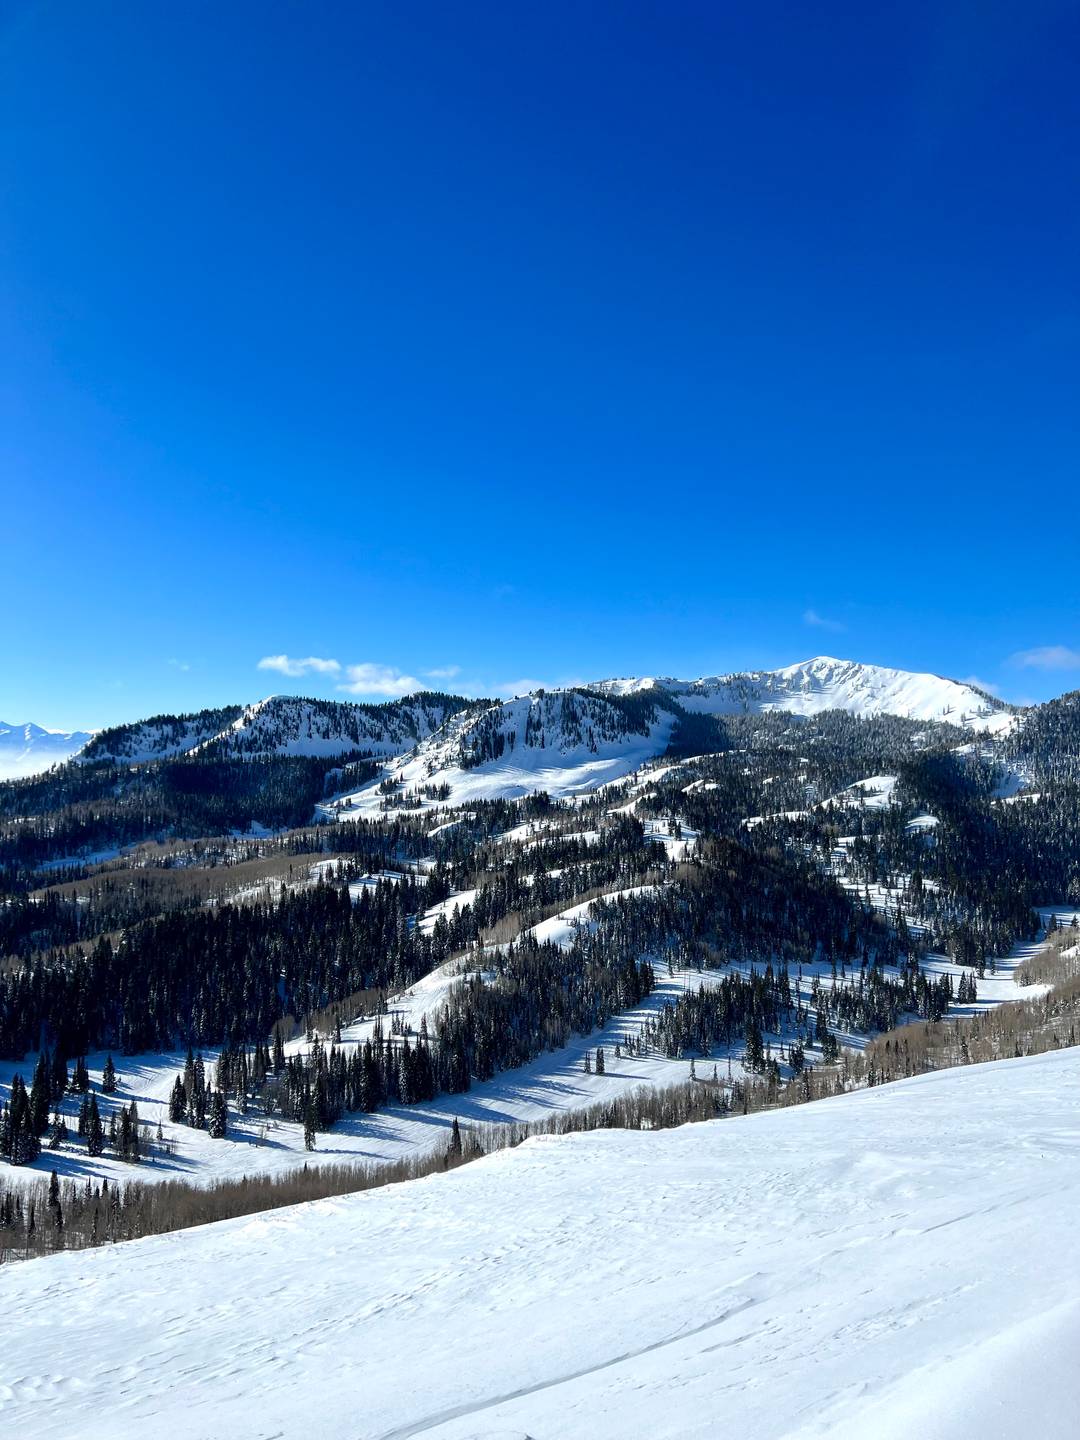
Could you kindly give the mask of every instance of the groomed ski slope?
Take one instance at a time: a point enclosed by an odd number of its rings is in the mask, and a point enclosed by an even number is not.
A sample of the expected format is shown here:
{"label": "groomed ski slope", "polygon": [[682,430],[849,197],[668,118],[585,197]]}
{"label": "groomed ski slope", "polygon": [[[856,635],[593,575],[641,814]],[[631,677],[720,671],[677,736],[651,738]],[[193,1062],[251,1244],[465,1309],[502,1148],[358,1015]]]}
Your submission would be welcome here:
{"label": "groomed ski slope", "polygon": [[1080,1251],[1074,1233],[1080,1194],[1080,1049],[931,1075],[790,1110],[651,1134],[610,1131],[530,1142],[444,1176],[122,1246],[13,1265],[3,1275],[6,1325],[0,1415],[13,1436],[123,1440],[179,1433],[189,1440],[251,1440],[316,1434],[329,1440],[491,1440],[712,1439],[723,1434],[782,1440],[982,1440],[1028,1433],[1053,1440],[1076,1435],[1076,1355],[1080,1337]]}

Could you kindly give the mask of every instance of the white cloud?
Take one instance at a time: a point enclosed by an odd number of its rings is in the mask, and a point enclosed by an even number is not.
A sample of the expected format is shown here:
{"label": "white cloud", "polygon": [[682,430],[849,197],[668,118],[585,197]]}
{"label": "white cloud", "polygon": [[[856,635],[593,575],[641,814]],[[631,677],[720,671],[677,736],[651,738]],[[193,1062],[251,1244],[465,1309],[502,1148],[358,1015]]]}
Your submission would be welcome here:
{"label": "white cloud", "polygon": [[170,658],[168,662],[169,667],[174,668],[182,672],[188,672],[191,668],[190,663],[174,658]]}
{"label": "white cloud", "polygon": [[586,679],[577,676],[552,681],[526,677],[509,682],[504,682],[494,687],[494,694],[507,698],[522,697],[542,689],[546,691],[580,688],[585,688],[588,683]]}
{"label": "white cloud", "polygon": [[433,668],[423,672],[424,676],[429,679],[444,680],[454,679],[461,674],[461,667],[458,665],[449,665],[441,667]]}
{"label": "white cloud", "polygon": [[813,609],[807,609],[803,614],[803,622],[810,626],[836,632],[844,632],[847,627],[843,623],[823,616]]}
{"label": "white cloud", "polygon": [[261,670],[275,671],[285,676],[294,678],[313,673],[326,675],[340,673],[341,665],[337,660],[315,657],[295,658],[283,654],[263,657],[256,666]]}
{"label": "white cloud", "polygon": [[525,677],[511,682],[505,682],[495,687],[496,694],[509,698],[513,698],[532,693],[540,689],[553,688],[545,681]]}
{"label": "white cloud", "polygon": [[976,675],[969,675],[962,678],[959,683],[972,686],[982,690],[992,695],[998,695],[1000,692],[1000,687],[995,684],[984,680]]}
{"label": "white cloud", "polygon": [[1080,650],[1061,645],[1037,647],[1016,653],[1010,657],[1010,663],[1023,668],[1032,668],[1046,670],[1069,670],[1080,669]]}
{"label": "white cloud", "polygon": [[370,662],[346,666],[347,681],[337,686],[340,691],[357,695],[376,695],[393,698],[416,692],[424,688],[422,683],[415,677],[403,674],[393,667]]}

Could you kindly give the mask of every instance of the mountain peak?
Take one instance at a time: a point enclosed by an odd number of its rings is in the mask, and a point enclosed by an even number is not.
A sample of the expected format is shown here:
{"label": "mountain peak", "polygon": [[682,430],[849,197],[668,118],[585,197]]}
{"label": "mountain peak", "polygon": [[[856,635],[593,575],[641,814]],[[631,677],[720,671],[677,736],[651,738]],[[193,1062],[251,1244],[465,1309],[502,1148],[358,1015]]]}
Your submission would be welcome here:
{"label": "mountain peak", "polygon": [[920,721],[944,721],[973,731],[996,733],[1011,728],[1016,718],[1012,708],[970,685],[933,674],[912,672],[852,660],[820,655],[773,670],[738,672],[694,680],[625,678],[602,681],[593,687],[607,694],[628,695],[659,685],[673,695],[684,708],[698,713],[729,714],[781,711],[808,715],[835,708],[860,716],[888,714]]}
{"label": "mountain peak", "polygon": [[91,732],[67,732],[48,729],[30,721],[19,724],[0,723],[0,779],[25,778],[45,770],[70,758],[91,739]]}

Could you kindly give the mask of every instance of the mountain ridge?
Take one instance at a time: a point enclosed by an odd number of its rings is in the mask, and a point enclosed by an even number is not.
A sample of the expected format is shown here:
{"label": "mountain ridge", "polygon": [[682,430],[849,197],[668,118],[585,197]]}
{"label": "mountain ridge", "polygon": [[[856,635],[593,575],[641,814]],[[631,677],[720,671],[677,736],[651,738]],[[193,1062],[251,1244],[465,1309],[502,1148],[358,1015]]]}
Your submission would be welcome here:
{"label": "mountain ridge", "polygon": [[1014,727],[1019,710],[976,685],[927,672],[914,672],[827,656],[819,656],[772,670],[744,671],[689,680],[672,677],[629,677],[600,680],[589,686],[601,693],[634,694],[660,688],[676,698],[685,708],[702,714],[762,713],[773,709],[808,715],[839,708],[858,715],[891,714],[908,719],[946,722],[978,732],[997,734]]}
{"label": "mountain ridge", "polygon": [[69,759],[91,740],[93,732],[51,730],[31,722],[12,724],[0,720],[0,779],[28,777]]}
{"label": "mountain ridge", "polygon": [[[822,655],[772,670],[754,670],[688,679],[666,676],[613,677],[566,688],[540,689],[512,700],[484,700],[426,690],[379,704],[274,694],[247,705],[237,704],[185,713],[158,715],[96,731],[53,732],[33,724],[0,726],[0,779],[28,776],[68,760],[137,764],[189,755],[283,755],[334,758],[357,750],[388,761],[422,745],[441,747],[441,770],[449,763],[455,746],[465,769],[474,768],[517,744],[532,724],[548,749],[548,721],[527,717],[556,703],[566,715],[583,701],[553,702],[551,697],[592,696],[625,709],[628,701],[649,699],[654,710],[671,712],[673,705],[692,716],[728,716],[778,711],[807,716],[835,708],[861,717],[886,714],[919,721],[949,723],[977,734],[1004,735],[1017,726],[1023,711],[970,682]],[[625,720],[598,711],[584,726],[612,741],[616,732],[626,734]],[[440,733],[461,715],[490,732],[485,739],[454,727],[443,737]],[[571,745],[555,736],[554,749],[572,749],[580,738],[579,716],[568,720]],[[631,726],[640,737],[648,732],[639,717]]]}

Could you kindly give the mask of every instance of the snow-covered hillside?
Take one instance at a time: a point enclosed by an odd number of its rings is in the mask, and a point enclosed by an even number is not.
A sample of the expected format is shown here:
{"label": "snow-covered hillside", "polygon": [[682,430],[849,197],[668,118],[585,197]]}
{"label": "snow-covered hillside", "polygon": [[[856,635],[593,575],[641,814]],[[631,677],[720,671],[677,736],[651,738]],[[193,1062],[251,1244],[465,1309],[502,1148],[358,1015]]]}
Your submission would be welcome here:
{"label": "snow-covered hillside", "polygon": [[453,697],[432,694],[418,695],[374,706],[276,695],[246,707],[233,723],[199,748],[228,755],[274,754],[333,757],[352,750],[363,750],[379,756],[397,756],[430,736],[467,703]]}
{"label": "snow-covered hillside", "polygon": [[818,657],[777,670],[746,672],[689,681],[667,678],[601,680],[594,688],[612,694],[635,694],[661,688],[674,696],[685,709],[698,713],[723,715],[777,710],[810,716],[834,708],[860,715],[890,714],[919,721],[943,721],[978,732],[1001,733],[1015,725],[1016,712],[974,686],[931,674],[922,674],[827,657]]}
{"label": "snow-covered hillside", "polygon": [[764,1440],[977,1439],[1034,1432],[1049,1440],[1075,1436],[1075,1353],[1080,1340],[1080,1257],[1072,1231],[1080,1194],[1080,1143],[1073,1097],[1080,1088],[1078,1049],[933,1074],[793,1109],[655,1133],[607,1131],[530,1142],[443,1176],[154,1238],[5,1267],[5,1362],[0,1405],[10,1433],[45,1440],[125,1440],[166,1433],[248,1440],[312,1432],[331,1440],[476,1440],[712,1439],[723,1432]]}
{"label": "snow-covered hillside", "polygon": [[663,697],[604,697],[573,690],[546,691],[460,713],[411,755],[392,763],[382,784],[396,787],[390,793],[375,786],[339,798],[327,811],[335,815],[372,813],[394,809],[394,799],[459,804],[482,798],[514,798],[543,789],[555,797],[581,794],[624,776],[667,749],[677,715]]}
{"label": "snow-covered hillside", "polygon": [[65,732],[49,730],[32,723],[15,725],[0,721],[0,780],[20,778],[36,774],[68,759],[85,745],[92,738],[89,732]]}
{"label": "snow-covered hillside", "polygon": [[210,739],[235,720],[241,713],[241,706],[227,706],[181,715],[158,715],[142,721],[108,728],[98,732],[77,757],[80,762],[116,761],[134,764],[170,758],[184,754]]}
{"label": "snow-covered hillside", "polygon": [[394,756],[411,749],[469,703],[455,696],[421,694],[383,704],[370,705],[275,695],[244,707],[235,706],[178,716],[162,716],[101,732],[81,753],[80,760],[117,760],[135,763],[189,754],[228,757],[284,755],[332,758],[358,749],[379,756]]}

